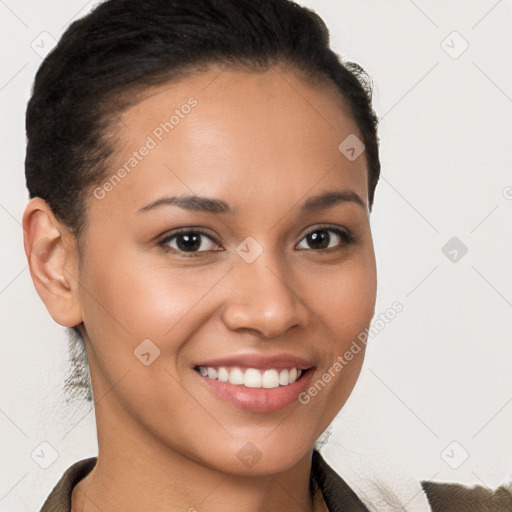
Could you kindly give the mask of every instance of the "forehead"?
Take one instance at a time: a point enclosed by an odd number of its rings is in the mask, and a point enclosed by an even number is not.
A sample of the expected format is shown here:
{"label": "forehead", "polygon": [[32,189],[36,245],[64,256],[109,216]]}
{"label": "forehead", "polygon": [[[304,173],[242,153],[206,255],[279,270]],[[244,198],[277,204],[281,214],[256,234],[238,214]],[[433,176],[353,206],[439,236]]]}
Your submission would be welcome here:
{"label": "forehead", "polygon": [[275,67],[263,72],[247,72],[228,70],[211,70],[146,91],[143,99],[123,112],[119,118],[113,141],[114,154],[104,183],[111,182],[101,208],[133,210],[165,193],[193,193],[219,197],[230,201],[235,196],[242,205],[249,206],[256,193],[260,204],[276,205],[280,202],[297,200],[315,187],[330,188],[351,188],[367,201],[367,168],[364,154],[354,160],[347,159],[338,147],[349,137],[362,138],[347,106],[334,84],[310,83],[295,73]]}

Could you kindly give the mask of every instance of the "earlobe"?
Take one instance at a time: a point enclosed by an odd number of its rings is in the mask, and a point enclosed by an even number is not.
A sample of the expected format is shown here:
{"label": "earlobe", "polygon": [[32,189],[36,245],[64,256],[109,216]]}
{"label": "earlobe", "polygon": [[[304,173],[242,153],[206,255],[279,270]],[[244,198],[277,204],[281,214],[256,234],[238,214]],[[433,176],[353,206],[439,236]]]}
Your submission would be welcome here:
{"label": "earlobe", "polygon": [[73,264],[76,257],[65,244],[64,236],[70,236],[55,216],[46,202],[40,198],[34,198],[29,201],[23,216],[24,246],[32,278],[37,292],[43,301],[53,319],[58,323],[64,326],[70,327],[80,324],[82,320],[81,312],[78,301],[77,288],[78,271]]}

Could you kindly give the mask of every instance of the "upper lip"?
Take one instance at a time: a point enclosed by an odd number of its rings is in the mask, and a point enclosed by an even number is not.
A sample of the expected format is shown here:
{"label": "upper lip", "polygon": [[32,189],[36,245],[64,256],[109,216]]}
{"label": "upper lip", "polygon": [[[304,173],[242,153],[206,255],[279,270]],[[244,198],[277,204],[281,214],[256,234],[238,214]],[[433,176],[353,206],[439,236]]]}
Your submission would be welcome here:
{"label": "upper lip", "polygon": [[289,354],[279,354],[272,356],[266,356],[258,354],[240,354],[221,358],[202,361],[195,364],[195,366],[210,367],[235,367],[263,369],[282,368],[296,368],[304,370],[311,368],[314,364],[306,359]]}

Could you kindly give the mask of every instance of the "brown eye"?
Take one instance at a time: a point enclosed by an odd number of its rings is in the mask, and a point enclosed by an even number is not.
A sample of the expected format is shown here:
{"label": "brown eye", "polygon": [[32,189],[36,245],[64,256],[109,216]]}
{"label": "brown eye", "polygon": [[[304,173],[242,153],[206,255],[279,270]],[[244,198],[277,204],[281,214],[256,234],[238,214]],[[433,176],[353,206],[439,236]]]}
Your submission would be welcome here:
{"label": "brown eye", "polygon": [[159,244],[170,248],[176,251],[189,253],[202,252],[214,250],[218,250],[218,246],[212,238],[203,232],[189,230],[191,231],[183,231],[175,233],[162,240]]}
{"label": "brown eye", "polygon": [[352,238],[349,233],[336,228],[318,228],[306,235],[299,244],[299,249],[304,249],[323,250],[338,247],[342,247],[352,242]]}

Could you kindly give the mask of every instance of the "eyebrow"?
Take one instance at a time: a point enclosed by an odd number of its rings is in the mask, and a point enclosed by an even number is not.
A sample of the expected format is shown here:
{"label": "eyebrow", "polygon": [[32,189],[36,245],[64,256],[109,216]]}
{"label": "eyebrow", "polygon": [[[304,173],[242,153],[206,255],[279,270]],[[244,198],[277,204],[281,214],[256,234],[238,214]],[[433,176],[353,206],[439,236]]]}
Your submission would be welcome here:
{"label": "eyebrow", "polygon": [[326,192],[310,198],[302,205],[301,210],[305,212],[309,213],[329,208],[336,205],[348,202],[354,203],[360,206],[364,209],[366,209],[366,205],[362,198],[358,194],[351,190],[344,190],[342,191],[338,191]]}
{"label": "eyebrow", "polygon": [[166,196],[158,199],[146,205],[138,210],[137,213],[148,211],[163,206],[176,206],[184,209],[214,214],[227,213],[233,214],[234,212],[232,208],[225,202],[219,199],[208,198],[195,195],[191,195],[189,196]]}
{"label": "eyebrow", "polygon": [[[203,197],[196,195],[190,195],[188,196],[168,196],[162,197],[140,208],[137,213],[148,211],[164,206],[176,206],[183,209],[207,213],[219,214],[226,213],[233,215],[235,211],[229,204],[222,200],[213,198]],[[306,200],[300,208],[303,213],[311,213],[332,207],[336,205],[348,202],[354,203],[366,209],[366,204],[357,193],[351,190],[343,190],[326,192],[310,198]]]}

